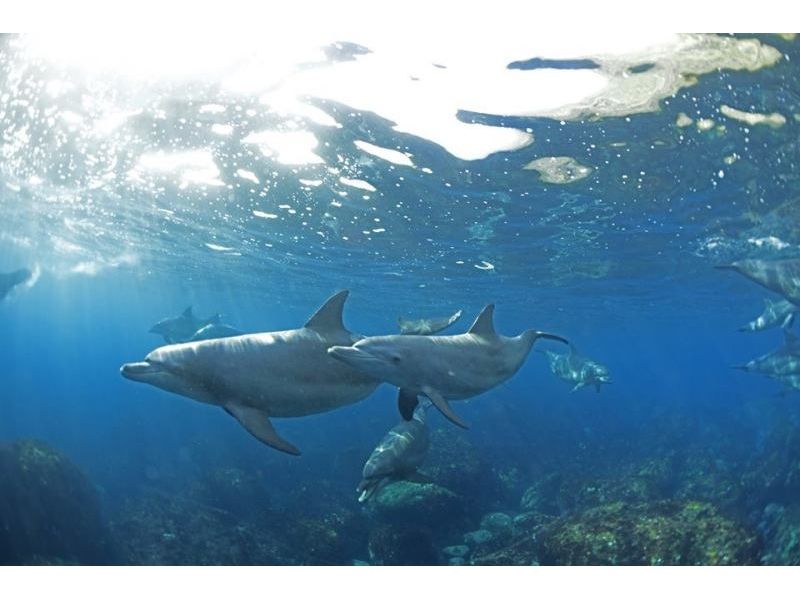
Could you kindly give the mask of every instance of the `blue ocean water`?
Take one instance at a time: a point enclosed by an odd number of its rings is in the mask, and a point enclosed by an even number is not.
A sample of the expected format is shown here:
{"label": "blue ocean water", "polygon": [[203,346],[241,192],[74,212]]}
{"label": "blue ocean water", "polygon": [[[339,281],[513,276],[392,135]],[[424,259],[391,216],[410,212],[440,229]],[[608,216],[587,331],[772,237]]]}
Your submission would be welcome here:
{"label": "blue ocean water", "polygon": [[[422,119],[430,134],[367,93],[362,105],[348,105],[346,95],[272,95],[289,81],[306,77],[306,69],[358,68],[381,51],[331,40],[321,61],[292,72],[264,89],[241,91],[217,73],[187,76],[152,74],[146,78],[58,61],[59,53],[27,37],[5,37],[0,48],[0,273],[28,266],[34,280],[17,288],[0,304],[0,439],[9,446],[29,438],[75,464],[82,473],[55,491],[45,468],[24,502],[0,501],[3,520],[50,521],[49,503],[35,493],[71,492],[68,483],[83,483],[96,495],[102,550],[43,549],[31,531],[1,538],[4,562],[223,563],[224,564],[799,563],[800,555],[789,539],[800,526],[796,468],[800,460],[798,393],[770,378],[730,368],[777,348],[784,340],[780,328],[749,334],[737,330],[763,310],[763,299],[778,296],[717,265],[743,258],[779,259],[799,256],[798,114],[800,114],[796,40],[776,36],[710,36],[666,43],[652,54],[520,56],[499,66],[522,75],[602,71],[606,79],[595,99],[562,111],[492,112],[467,97],[452,122],[533,137],[517,147],[446,134],[453,123]],[[450,330],[464,333],[485,303],[494,303],[496,330],[511,337],[531,327],[567,337],[586,356],[608,366],[614,383],[571,392],[572,384],[554,377],[539,349],[563,350],[540,340],[518,373],[500,386],[451,407],[471,425],[467,431],[428,411],[432,447],[423,469],[437,491],[400,486],[380,504],[358,504],[356,489],[367,456],[399,418],[395,388],[386,384],[358,404],[301,418],[273,419],[276,430],[304,452],[300,458],[267,447],[251,436],[224,410],[125,379],[118,372],[164,342],[147,330],[190,305],[200,317],[223,313],[223,321],[249,333],[299,328],[335,290],[351,290],[343,315],[347,328],[365,336],[397,332],[397,319],[465,314]],[[570,157],[579,164],[549,175],[524,166],[539,158]],[[411,113],[447,94],[435,87],[408,95]],[[603,97],[615,84],[657,72],[637,88]],[[82,533],[75,519],[58,515],[62,536]],[[416,63],[397,77],[436,80]]]}

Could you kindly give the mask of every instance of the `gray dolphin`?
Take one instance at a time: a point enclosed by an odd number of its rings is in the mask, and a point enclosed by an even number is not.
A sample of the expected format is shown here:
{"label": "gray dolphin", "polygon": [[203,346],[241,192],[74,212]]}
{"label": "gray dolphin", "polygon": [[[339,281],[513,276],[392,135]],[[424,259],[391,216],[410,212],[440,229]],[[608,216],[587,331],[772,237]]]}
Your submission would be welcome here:
{"label": "gray dolphin", "polygon": [[462,311],[460,310],[448,317],[412,320],[401,317],[403,316],[398,317],[398,325],[400,329],[400,334],[409,335],[428,335],[437,333],[445,329],[457,321],[462,316]]}
{"label": "gray dolphin", "polygon": [[4,300],[11,290],[17,286],[30,280],[33,274],[30,270],[24,268],[8,273],[0,273],[0,301]]}
{"label": "gray dolphin", "polygon": [[220,314],[216,314],[206,319],[198,319],[193,313],[193,309],[190,305],[183,313],[178,316],[166,318],[162,319],[151,328],[149,332],[161,335],[168,344],[187,342],[202,328],[210,324],[216,324],[220,322],[222,317]]}
{"label": "gray dolphin", "polygon": [[580,355],[574,345],[570,343],[570,350],[567,354],[550,351],[542,351],[547,357],[551,371],[559,378],[573,384],[572,393],[588,385],[594,385],[598,393],[602,384],[611,384],[610,375],[607,367],[597,362]]}
{"label": "gray dolphin", "polygon": [[327,411],[362,400],[376,388],[379,381],[331,358],[326,350],[333,346],[348,346],[363,338],[346,331],[342,321],[342,310],[349,291],[342,291],[329,298],[302,328],[276,332],[268,332],[165,346],[154,350],[141,362],[124,364],[120,374],[129,379],[145,383],[202,402],[222,407],[235,418],[254,436],[269,446],[294,455],[301,454],[297,448],[279,436],[270,421],[269,417],[298,417]]}
{"label": "gray dolphin", "polygon": [[762,314],[738,330],[743,331],[760,331],[769,329],[778,326],[785,328],[791,327],[796,312],[800,311],[800,307],[784,299],[774,301],[769,299],[765,299],[765,308]]}
{"label": "gray dolphin", "polygon": [[243,332],[227,324],[214,323],[210,323],[198,330],[189,340],[189,342],[203,340],[207,340],[221,338],[225,338],[243,335]]}
{"label": "gray dolphin", "polygon": [[374,449],[365,464],[362,473],[362,480],[357,489],[359,495],[358,502],[365,502],[383,487],[393,481],[404,479],[412,481],[429,481],[417,473],[417,469],[423,462],[427,454],[430,442],[425,413],[427,405],[419,405],[410,421],[403,421],[392,428]]}
{"label": "gray dolphin", "polygon": [[389,335],[365,338],[350,346],[336,346],[327,350],[331,355],[358,370],[400,388],[399,407],[403,419],[410,420],[420,394],[425,395],[452,422],[462,427],[468,427],[449,407],[448,400],[461,400],[483,393],[507,380],[520,369],[537,338],[546,338],[566,343],[562,337],[530,329],[515,337],[507,337],[496,334],[493,323],[494,306],[490,304],[485,307],[466,334],[438,336]]}
{"label": "gray dolphin", "polygon": [[773,377],[778,377],[794,375],[800,375],[800,339],[788,329],[784,329],[784,344],[776,350],[761,356],[741,365],[733,366],[737,369],[741,369],[750,372],[761,373]]}
{"label": "gray dolphin", "polygon": [[718,269],[729,269],[734,270],[760,285],[781,295],[787,300],[796,305],[800,306],[800,258],[790,258],[792,259],[774,260],[747,259],[734,262],[728,265],[717,266]]}

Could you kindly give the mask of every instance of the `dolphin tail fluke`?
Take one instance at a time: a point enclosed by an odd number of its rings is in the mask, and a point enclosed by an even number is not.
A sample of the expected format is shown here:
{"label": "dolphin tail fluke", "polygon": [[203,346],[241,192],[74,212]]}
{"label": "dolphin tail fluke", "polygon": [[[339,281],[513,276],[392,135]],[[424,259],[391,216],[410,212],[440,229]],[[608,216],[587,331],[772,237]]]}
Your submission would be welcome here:
{"label": "dolphin tail fluke", "polygon": [[293,455],[298,456],[301,454],[298,448],[279,436],[266,414],[262,411],[248,407],[228,404],[223,408],[235,418],[245,429],[262,442],[275,449]]}
{"label": "dolphin tail fluke", "polygon": [[423,392],[446,418],[458,426],[467,429],[470,428],[450,407],[446,399],[443,397],[435,390],[429,387],[423,387]]}
{"label": "dolphin tail fluke", "polygon": [[400,388],[398,392],[398,407],[402,418],[406,421],[411,421],[414,415],[414,411],[419,402],[417,394],[409,390]]}

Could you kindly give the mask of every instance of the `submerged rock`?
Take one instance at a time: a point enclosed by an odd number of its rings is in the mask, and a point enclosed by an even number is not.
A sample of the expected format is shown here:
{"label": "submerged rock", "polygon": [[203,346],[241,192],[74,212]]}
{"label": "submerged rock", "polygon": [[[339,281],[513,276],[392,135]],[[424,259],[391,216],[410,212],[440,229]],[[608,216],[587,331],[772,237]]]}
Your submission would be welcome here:
{"label": "submerged rock", "polygon": [[404,481],[400,481],[385,486],[370,500],[370,509],[380,518],[387,522],[422,526],[441,529],[450,527],[457,524],[463,515],[463,502],[457,494],[436,484],[428,483],[422,484]]}
{"label": "submerged rock", "polygon": [[697,502],[677,503],[665,501],[633,505],[619,502],[592,508],[567,518],[559,520],[541,530],[539,552],[542,564],[601,565],[621,564],[628,565],[688,565],[753,564],[757,562],[758,541],[755,535],[734,521],[723,516],[710,504]]}
{"label": "submerged rock", "polygon": [[433,544],[433,540],[429,530],[420,527],[412,526],[379,525],[370,532],[368,545],[370,557],[374,564],[391,565],[434,565],[439,563]]}
{"label": "submerged rock", "polygon": [[34,440],[24,440],[0,446],[0,560],[0,564],[107,564],[113,560],[109,550],[108,536],[95,489],[84,473],[62,453],[42,442]]}

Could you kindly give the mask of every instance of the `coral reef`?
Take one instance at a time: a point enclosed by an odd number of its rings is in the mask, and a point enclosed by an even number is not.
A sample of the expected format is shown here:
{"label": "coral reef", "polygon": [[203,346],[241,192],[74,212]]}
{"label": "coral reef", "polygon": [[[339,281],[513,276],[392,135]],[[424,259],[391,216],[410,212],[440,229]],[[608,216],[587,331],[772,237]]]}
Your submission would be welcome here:
{"label": "coral reef", "polygon": [[35,440],[22,440],[0,447],[0,564],[106,564],[113,560],[107,531],[95,489],[83,472],[62,453],[42,442]]}

